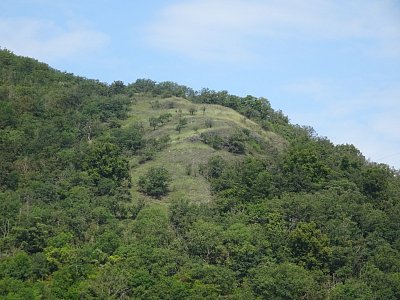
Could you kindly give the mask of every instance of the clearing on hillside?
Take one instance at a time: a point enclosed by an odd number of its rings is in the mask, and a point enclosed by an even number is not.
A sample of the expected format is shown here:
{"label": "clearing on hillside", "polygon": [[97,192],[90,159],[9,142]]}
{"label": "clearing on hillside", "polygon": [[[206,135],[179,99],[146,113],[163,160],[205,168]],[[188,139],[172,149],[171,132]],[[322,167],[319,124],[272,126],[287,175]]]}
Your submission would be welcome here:
{"label": "clearing on hillside", "polygon": [[[128,126],[138,122],[144,129],[144,138],[148,140],[164,141],[161,147],[149,155],[137,154],[131,159],[132,193],[134,202],[141,200],[148,202],[158,201],[138,191],[138,183],[139,177],[144,175],[151,167],[162,166],[168,170],[171,176],[170,191],[160,202],[168,203],[171,199],[184,198],[196,203],[207,202],[211,200],[211,193],[209,184],[199,171],[200,166],[206,163],[213,156],[218,155],[227,160],[240,160],[244,157],[240,151],[244,151],[255,156],[265,156],[270,151],[278,151],[284,146],[284,140],[274,133],[263,130],[260,125],[245,117],[232,109],[218,105],[208,104],[195,104],[186,99],[174,97],[165,98],[136,95],[132,105],[132,109],[129,117],[125,122],[124,126]],[[228,148],[231,142],[232,147]]]}

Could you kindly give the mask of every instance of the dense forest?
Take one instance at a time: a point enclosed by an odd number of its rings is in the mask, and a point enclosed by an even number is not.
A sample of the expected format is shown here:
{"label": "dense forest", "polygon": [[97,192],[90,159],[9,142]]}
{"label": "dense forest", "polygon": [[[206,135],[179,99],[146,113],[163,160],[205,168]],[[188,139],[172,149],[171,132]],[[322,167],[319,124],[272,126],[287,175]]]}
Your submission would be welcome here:
{"label": "dense forest", "polygon": [[198,91],[172,82],[157,82],[147,79],[139,79],[129,85],[119,81],[107,84],[58,71],[33,59],[17,56],[7,50],[0,51],[0,299],[400,299],[400,179],[398,170],[366,160],[360,151],[352,145],[334,145],[326,138],[317,135],[311,127],[293,125],[281,111],[274,110],[266,98],[242,97],[206,89]]}

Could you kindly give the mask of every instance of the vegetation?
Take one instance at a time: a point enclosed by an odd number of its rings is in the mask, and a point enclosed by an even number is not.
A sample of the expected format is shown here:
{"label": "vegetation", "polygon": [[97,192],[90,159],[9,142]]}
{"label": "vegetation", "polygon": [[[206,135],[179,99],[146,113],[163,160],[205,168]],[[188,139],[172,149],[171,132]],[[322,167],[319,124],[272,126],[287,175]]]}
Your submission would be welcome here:
{"label": "vegetation", "polygon": [[282,112],[273,110],[266,98],[241,97],[205,89],[198,92],[172,82],[159,83],[142,78],[129,85],[117,80],[110,85],[60,72],[29,58],[19,57],[6,50],[0,52],[0,299],[400,299],[400,172],[385,165],[368,162],[353,145],[334,145],[326,138],[320,137],[310,128],[290,124]]}
{"label": "vegetation", "polygon": [[159,198],[167,194],[168,190],[168,183],[170,179],[168,171],[162,167],[154,167],[149,170],[146,175],[139,178],[138,184],[141,191],[150,196]]}

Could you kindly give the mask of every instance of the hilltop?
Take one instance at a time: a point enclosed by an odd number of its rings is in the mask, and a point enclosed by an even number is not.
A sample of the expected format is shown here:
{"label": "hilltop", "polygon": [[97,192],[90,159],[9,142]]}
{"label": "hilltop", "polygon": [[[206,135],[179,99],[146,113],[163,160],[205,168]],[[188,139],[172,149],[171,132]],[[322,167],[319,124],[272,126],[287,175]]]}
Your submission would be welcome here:
{"label": "hilltop", "polygon": [[398,170],[368,161],[354,145],[333,145],[328,138],[318,136],[311,127],[293,125],[281,111],[273,109],[267,99],[252,96],[238,97],[225,91],[195,90],[175,83],[140,79],[128,84],[118,81],[108,84],[58,71],[33,59],[17,56],[6,50],[0,52],[0,298],[11,299],[400,299],[400,182]]}
{"label": "hilltop", "polygon": [[[144,174],[148,169],[154,166],[163,166],[171,172],[171,191],[162,201],[167,202],[171,199],[184,197],[192,202],[209,202],[212,198],[209,183],[199,172],[200,167],[206,164],[211,157],[220,156],[229,161],[242,161],[244,153],[260,157],[269,157],[268,151],[281,151],[285,140],[272,132],[267,132],[257,123],[247,118],[230,108],[214,104],[197,104],[183,98],[173,97],[162,98],[147,96],[135,96],[130,115],[123,123],[122,128],[140,124],[143,128],[145,139],[167,139],[165,146],[154,154],[149,161],[144,161],[146,152],[132,157],[131,162],[131,173],[133,185],[132,191],[133,199],[150,199],[138,192],[137,185],[138,178]],[[238,143],[243,143],[243,149],[230,149],[228,144],[230,139],[232,148],[235,137]],[[166,115],[166,119],[153,127],[150,123]],[[244,151],[239,155],[238,151]]]}

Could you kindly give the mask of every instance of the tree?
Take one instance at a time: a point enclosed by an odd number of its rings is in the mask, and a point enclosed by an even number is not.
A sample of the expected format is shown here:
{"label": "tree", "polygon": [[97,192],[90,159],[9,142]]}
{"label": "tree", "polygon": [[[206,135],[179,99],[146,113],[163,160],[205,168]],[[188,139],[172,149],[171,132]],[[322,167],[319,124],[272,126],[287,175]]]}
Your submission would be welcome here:
{"label": "tree", "polygon": [[124,81],[116,80],[118,81],[114,81],[109,87],[110,94],[114,95],[115,94],[120,94],[124,92],[125,86],[123,82]]}
{"label": "tree", "polygon": [[[173,236],[173,232],[169,225],[169,221],[168,216],[163,208],[159,206],[150,206],[142,209],[138,214],[135,223],[133,227],[133,233],[137,241],[139,241],[142,247],[137,251],[140,251],[142,256],[149,255],[150,250],[151,254],[156,247],[166,247],[172,240]],[[160,263],[159,259],[154,262]],[[148,259],[144,259],[148,261],[143,263],[149,263]],[[150,247],[143,247],[147,245]],[[167,257],[166,260],[171,259]]]}
{"label": "tree", "polygon": [[381,165],[371,165],[366,168],[362,173],[361,191],[369,198],[375,200],[383,200],[387,197],[388,181],[391,175],[389,170],[388,170],[387,166]]}
{"label": "tree", "polygon": [[361,300],[370,300],[375,299],[371,290],[365,283],[359,280],[351,280],[344,283],[340,283],[333,288],[330,295],[330,299],[337,300],[344,300],[348,299]]}
{"label": "tree", "polygon": [[133,92],[142,93],[149,93],[153,92],[156,86],[156,82],[152,80],[148,79],[137,79],[135,82],[129,85],[128,84],[128,88],[133,90]]}
{"label": "tree", "polygon": [[256,295],[260,296],[260,299],[319,299],[324,297],[318,297],[317,285],[310,272],[299,266],[289,263],[284,263],[277,265],[270,265],[260,266],[252,270],[250,279],[251,285]]}
{"label": "tree", "polygon": [[220,225],[210,222],[200,220],[195,222],[190,230],[187,234],[189,253],[194,256],[199,256],[203,259],[208,262],[215,262],[224,258],[220,255],[224,252],[222,243],[223,241],[222,237],[223,229]]}
{"label": "tree", "polygon": [[120,155],[118,147],[116,145],[109,143],[94,143],[91,148],[84,163],[84,169],[88,170],[89,173],[95,181],[99,181],[103,177],[111,179],[117,182],[120,182],[125,179],[129,179],[129,171],[128,164],[127,160]]}
{"label": "tree", "polygon": [[145,143],[143,136],[144,136],[144,129],[142,123],[135,123],[123,128],[119,128],[114,131],[114,135],[117,143],[121,148],[132,151],[134,153],[143,147],[144,147]]}
{"label": "tree", "polygon": [[296,229],[289,233],[289,244],[295,261],[309,269],[326,267],[328,265],[332,251],[329,245],[329,241],[328,236],[322,233],[316,226],[314,222],[309,223],[299,222],[297,225]]}
{"label": "tree", "polygon": [[196,216],[196,206],[185,199],[173,199],[169,207],[169,219],[174,229],[177,233],[182,234],[186,232],[195,220]]}
{"label": "tree", "polygon": [[187,125],[187,119],[185,118],[180,118],[177,125],[175,129],[180,133],[183,128]]}
{"label": "tree", "polygon": [[305,191],[307,192],[320,189],[333,175],[333,171],[332,167],[334,163],[332,156],[333,148],[328,141],[323,140],[319,141],[310,140],[306,141],[302,140],[291,145],[283,156],[282,164],[281,168],[283,169],[284,181],[287,190],[295,192]]}
{"label": "tree", "polygon": [[153,167],[143,176],[140,177],[138,183],[140,191],[148,195],[153,197],[160,198],[168,193],[169,189],[169,183],[171,180],[169,173],[164,167]]}

